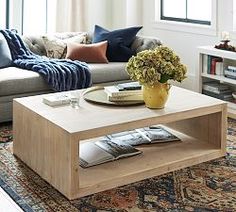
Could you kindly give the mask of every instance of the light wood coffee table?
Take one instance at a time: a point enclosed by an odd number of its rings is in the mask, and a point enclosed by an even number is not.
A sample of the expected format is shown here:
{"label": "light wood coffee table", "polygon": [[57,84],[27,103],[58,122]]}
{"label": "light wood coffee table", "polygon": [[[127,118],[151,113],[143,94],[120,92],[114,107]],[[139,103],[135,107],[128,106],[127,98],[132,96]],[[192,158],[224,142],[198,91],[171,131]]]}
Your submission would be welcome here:
{"label": "light wood coffee table", "polygon": [[[43,178],[69,199],[73,199],[94,193],[141,180],[217,158],[225,155],[226,149],[226,111],[227,105],[222,101],[207,96],[172,86],[170,96],[165,108],[160,110],[152,110],[147,108],[143,105],[139,106],[123,107],[117,107],[97,105],[81,100],[81,105],[79,109],[74,109],[68,105],[68,106],[53,108],[42,103],[42,98],[44,95],[15,99],[14,102],[14,118],[13,122],[14,134],[14,154],[18,157]],[[90,139],[95,137],[136,128],[153,125],[162,123],[175,131],[176,135],[182,139],[182,142],[177,142],[140,147],[144,154],[100,165],[86,169],[79,167],[79,144],[81,140]]]}

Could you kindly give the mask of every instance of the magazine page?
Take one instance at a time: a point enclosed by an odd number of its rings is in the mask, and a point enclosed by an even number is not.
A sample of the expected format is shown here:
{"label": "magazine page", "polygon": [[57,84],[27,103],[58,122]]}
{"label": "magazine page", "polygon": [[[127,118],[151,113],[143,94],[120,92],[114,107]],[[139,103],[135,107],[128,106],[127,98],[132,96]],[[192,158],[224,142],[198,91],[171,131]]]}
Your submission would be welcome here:
{"label": "magazine page", "polygon": [[150,143],[150,142],[147,136],[143,136],[143,134],[142,134],[136,130],[132,130],[130,131],[126,131],[109,135],[105,136],[109,139],[112,140],[117,140],[122,141],[132,146],[140,145],[142,144],[146,144]]}
{"label": "magazine page", "polygon": [[139,154],[142,152],[127,144],[123,141],[119,140],[103,140],[95,142],[96,145],[108,152],[112,155],[117,159],[124,157],[128,157],[134,155]]}
{"label": "magazine page", "polygon": [[79,149],[80,165],[84,168],[107,162],[110,161],[111,161],[115,158],[113,156],[96,145],[95,144],[94,142],[86,142],[80,144]]}
{"label": "magazine page", "polygon": [[141,130],[143,134],[144,132],[146,136],[147,135],[151,142],[152,143],[158,143],[165,142],[181,140],[178,137],[171,133],[167,130],[164,128],[160,126],[152,126],[150,127],[146,127],[142,129]]}

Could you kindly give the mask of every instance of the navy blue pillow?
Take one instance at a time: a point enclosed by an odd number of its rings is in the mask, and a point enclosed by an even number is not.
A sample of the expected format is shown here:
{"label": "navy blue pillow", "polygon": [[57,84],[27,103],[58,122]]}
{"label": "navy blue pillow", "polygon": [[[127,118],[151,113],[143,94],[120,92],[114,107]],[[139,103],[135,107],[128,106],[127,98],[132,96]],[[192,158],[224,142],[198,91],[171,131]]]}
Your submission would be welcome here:
{"label": "navy blue pillow", "polygon": [[107,40],[108,42],[108,46],[106,54],[107,57],[110,62],[127,62],[131,56],[135,54],[135,52],[131,50],[130,46],[134,40],[138,31],[143,27],[141,26],[137,27],[133,27],[111,31],[109,31],[97,25],[95,25],[93,40],[93,43],[95,43]]}
{"label": "navy blue pillow", "polygon": [[9,47],[8,46],[7,42],[5,38],[1,32],[0,35],[0,68],[3,68],[11,66],[12,62],[12,59]]}

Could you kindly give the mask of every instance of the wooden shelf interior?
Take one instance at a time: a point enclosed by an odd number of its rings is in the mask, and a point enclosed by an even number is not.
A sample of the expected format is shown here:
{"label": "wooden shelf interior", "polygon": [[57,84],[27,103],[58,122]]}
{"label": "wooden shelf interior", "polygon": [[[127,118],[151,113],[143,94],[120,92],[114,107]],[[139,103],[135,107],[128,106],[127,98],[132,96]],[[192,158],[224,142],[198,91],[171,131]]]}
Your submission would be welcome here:
{"label": "wooden shelf interior", "polygon": [[199,140],[176,131],[171,131],[181,139],[181,141],[176,141],[167,143],[142,146],[135,147],[142,151],[143,153],[139,155],[103,164],[85,169],[80,167],[80,190],[82,197],[88,191],[92,189],[96,190],[97,186],[108,187],[114,185],[118,186],[124,184],[124,181],[131,182],[135,182],[144,178],[148,178],[189,166],[193,165],[222,156],[222,153],[220,149],[213,145]]}
{"label": "wooden shelf interior", "polygon": [[212,74],[202,73],[202,77],[204,77],[215,80],[222,82],[228,83],[234,85],[236,84],[236,80],[232,79],[222,76],[214,75]]}

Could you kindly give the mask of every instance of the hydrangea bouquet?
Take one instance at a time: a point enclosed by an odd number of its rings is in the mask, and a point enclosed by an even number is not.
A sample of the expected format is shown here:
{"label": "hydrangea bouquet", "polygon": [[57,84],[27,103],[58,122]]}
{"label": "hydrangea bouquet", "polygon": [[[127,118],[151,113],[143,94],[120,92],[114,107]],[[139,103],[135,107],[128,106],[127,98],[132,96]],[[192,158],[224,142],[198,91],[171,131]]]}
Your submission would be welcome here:
{"label": "hydrangea bouquet", "polygon": [[132,80],[139,81],[140,84],[152,86],[158,82],[165,83],[169,80],[174,80],[180,82],[186,78],[186,74],[187,70],[185,65],[180,62],[180,58],[169,48],[164,46],[160,46],[152,50],[145,50],[130,58],[127,64],[126,69]]}

